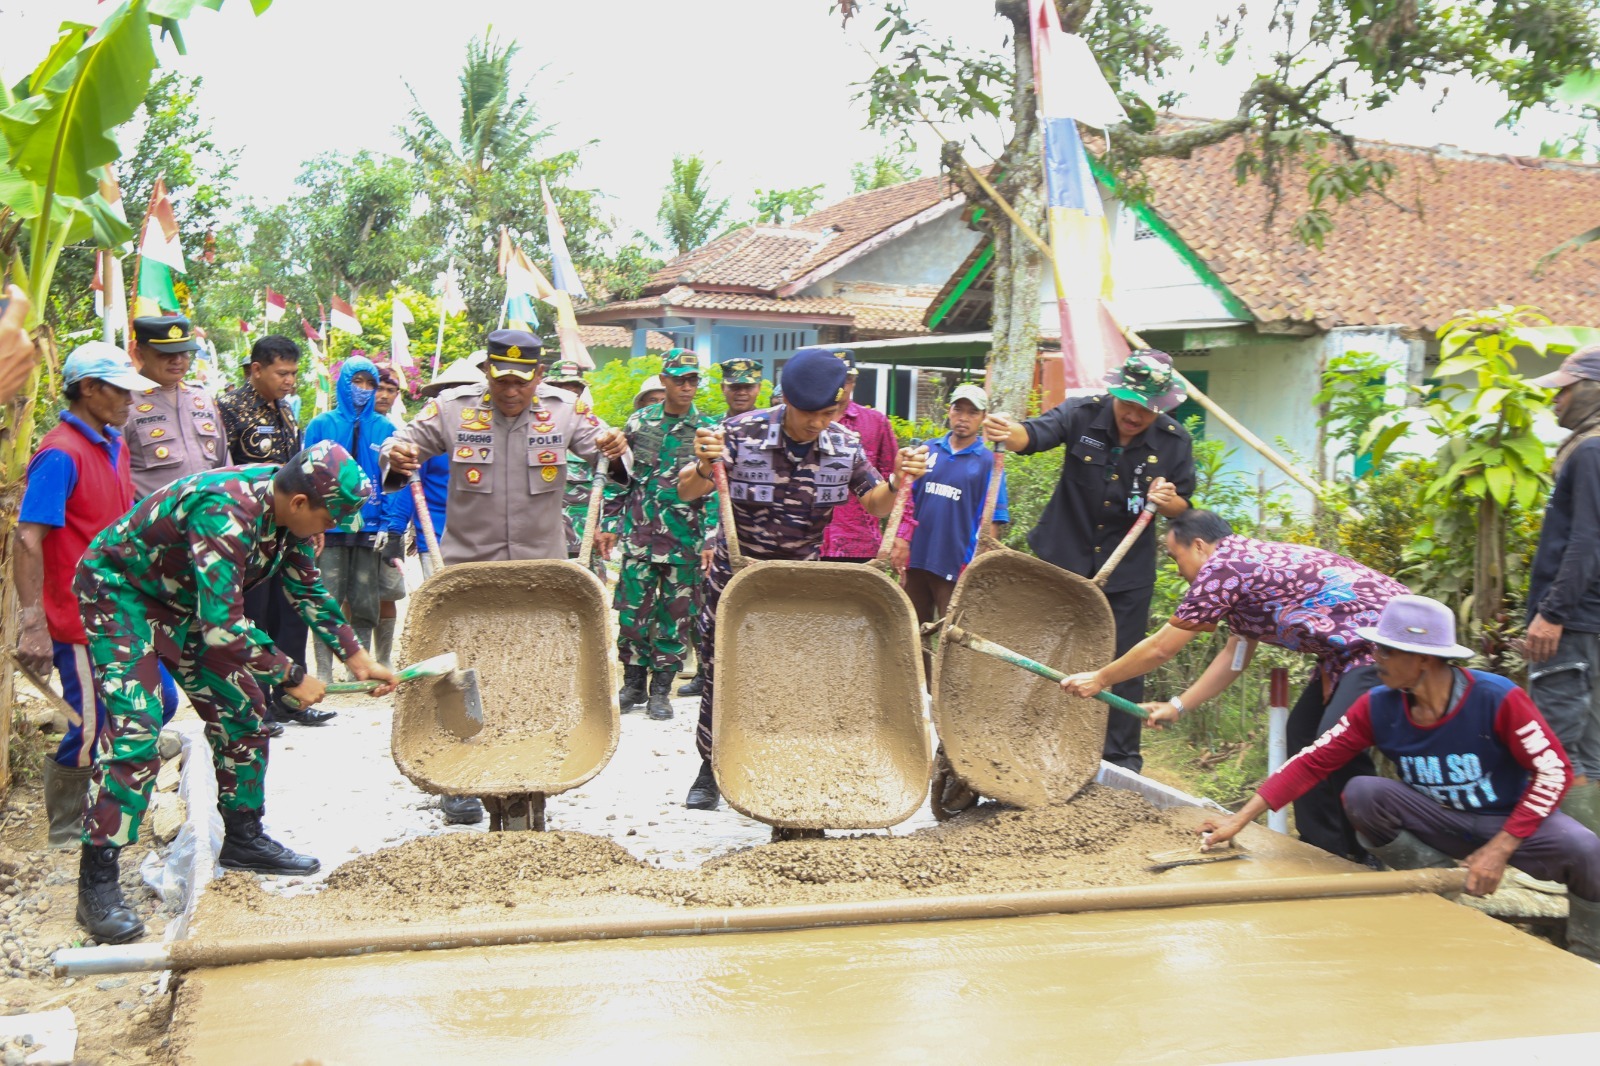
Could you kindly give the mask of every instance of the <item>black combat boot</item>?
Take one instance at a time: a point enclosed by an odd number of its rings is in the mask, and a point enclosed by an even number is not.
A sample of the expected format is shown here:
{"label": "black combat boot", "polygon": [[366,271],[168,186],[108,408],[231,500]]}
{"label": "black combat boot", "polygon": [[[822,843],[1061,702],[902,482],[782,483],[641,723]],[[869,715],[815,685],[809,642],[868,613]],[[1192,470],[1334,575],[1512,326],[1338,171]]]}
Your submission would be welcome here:
{"label": "black combat boot", "polygon": [[123,944],[141,937],[145,931],[145,926],[126,903],[120,891],[119,878],[119,847],[111,845],[98,846],[85,843],[81,851],[76,920],[94,939],[103,944]]}
{"label": "black combat boot", "polygon": [[651,676],[647,715],[650,719],[661,721],[673,719],[674,714],[671,702],[672,684],[676,677],[672,671],[654,672]]}
{"label": "black combat boot", "polygon": [[477,797],[467,796],[443,795],[440,800],[440,807],[446,824],[459,824],[470,825],[479,823],[483,819],[484,811],[482,803]]}
{"label": "black combat boot", "polygon": [[685,803],[686,808],[698,810],[714,810],[719,806],[720,794],[709,760],[703,760],[701,768],[687,795]]}
{"label": "black combat boot", "polygon": [[624,664],[624,683],[618,693],[619,709],[624,712],[646,701],[647,670],[644,665]]}
{"label": "black combat boot", "polygon": [[681,697],[699,696],[703,694],[704,680],[704,663],[701,661],[693,678],[678,688],[677,695]]}
{"label": "black combat boot", "polygon": [[296,853],[268,837],[262,830],[262,810],[233,810],[218,806],[225,828],[225,836],[217,861],[221,867],[272,875],[309,875],[321,869],[318,859]]}

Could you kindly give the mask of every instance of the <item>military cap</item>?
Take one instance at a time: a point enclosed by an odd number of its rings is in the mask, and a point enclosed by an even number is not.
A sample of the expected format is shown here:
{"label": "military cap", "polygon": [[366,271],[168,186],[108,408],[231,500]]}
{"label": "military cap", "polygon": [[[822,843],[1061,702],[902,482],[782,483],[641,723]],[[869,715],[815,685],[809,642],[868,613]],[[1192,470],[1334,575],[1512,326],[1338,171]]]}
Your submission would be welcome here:
{"label": "military cap", "polygon": [[848,375],[848,365],[837,352],[819,346],[799,349],[786,363],[782,372],[783,391],[788,404],[802,411],[818,411],[842,402],[844,398],[844,388]]}
{"label": "military cap", "polygon": [[356,513],[366,503],[372,492],[371,483],[354,458],[340,445],[332,441],[322,441],[303,450],[289,460],[289,466],[298,468],[309,477],[312,488],[336,522],[341,523]]}
{"label": "military cap", "polygon": [[576,360],[561,360],[552,365],[546,375],[544,380],[552,384],[584,382],[584,369]]}
{"label": "military cap", "polygon": [[535,335],[524,331],[504,329],[491,332],[486,339],[487,371],[489,377],[514,376],[529,381],[535,376],[542,361],[542,340]]}
{"label": "military cap", "polygon": [[199,349],[199,345],[193,334],[190,322],[186,317],[174,315],[170,316],[144,316],[133,319],[134,336],[137,341],[160,353],[177,353],[192,352]]}
{"label": "military cap", "polygon": [[664,354],[661,375],[675,378],[700,373],[701,369],[699,358],[695,351],[675,347]]}
{"label": "military cap", "polygon": [[757,360],[741,357],[721,362],[722,383],[727,385],[750,384],[760,384],[762,380],[762,364]]}
{"label": "military cap", "polygon": [[1164,352],[1151,349],[1133,351],[1120,367],[1109,372],[1104,379],[1112,387],[1108,390],[1112,396],[1158,412],[1167,412],[1181,405],[1186,398],[1186,394],[1175,378],[1171,356]]}

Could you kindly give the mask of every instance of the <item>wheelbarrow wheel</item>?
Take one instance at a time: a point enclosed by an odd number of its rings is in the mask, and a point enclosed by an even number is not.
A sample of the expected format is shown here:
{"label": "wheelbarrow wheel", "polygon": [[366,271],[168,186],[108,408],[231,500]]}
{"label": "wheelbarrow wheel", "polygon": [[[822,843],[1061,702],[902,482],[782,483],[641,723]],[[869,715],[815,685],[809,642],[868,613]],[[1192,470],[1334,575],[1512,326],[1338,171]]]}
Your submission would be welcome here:
{"label": "wheelbarrow wheel", "polygon": [[935,769],[932,777],[930,791],[930,806],[936,821],[946,821],[975,806],[982,797],[967,785],[952,768],[941,746],[937,753]]}

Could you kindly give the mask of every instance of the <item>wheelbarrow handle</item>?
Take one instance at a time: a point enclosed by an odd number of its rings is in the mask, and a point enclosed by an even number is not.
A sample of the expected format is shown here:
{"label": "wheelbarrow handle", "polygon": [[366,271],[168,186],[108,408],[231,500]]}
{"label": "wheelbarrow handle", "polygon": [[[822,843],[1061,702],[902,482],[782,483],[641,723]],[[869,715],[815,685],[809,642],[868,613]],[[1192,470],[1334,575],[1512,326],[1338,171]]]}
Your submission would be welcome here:
{"label": "wheelbarrow handle", "polygon": [[428,576],[442,567],[442,556],[421,480],[419,471],[413,471],[406,480],[413,500],[417,523],[422,535],[427,554],[430,558],[431,565],[424,565],[429,572]]}
{"label": "wheelbarrow handle", "polygon": [[891,511],[885,522],[884,531],[878,551],[873,562],[886,571],[889,567],[889,558],[907,505],[913,488],[913,480],[901,474],[901,482],[896,491]]}
{"label": "wheelbarrow handle", "polygon": [[719,516],[723,535],[726,540],[731,570],[738,571],[746,564],[740,548],[729,489],[725,462],[719,460],[712,463],[712,474],[718,496]]}
{"label": "wheelbarrow handle", "polygon": [[[947,626],[944,631],[945,637],[976,652],[993,657],[1058,683],[1066,679],[1068,675],[995,643],[968,633],[958,627]],[[1093,697],[1114,709],[1141,719],[1148,719],[1149,715],[1141,706],[1103,689]]]}
{"label": "wheelbarrow handle", "polygon": [[1006,448],[1004,442],[996,442],[991,445],[995,453],[992,470],[985,496],[979,524],[980,538],[980,552],[992,545],[999,546],[994,534],[993,525],[993,515],[997,508],[998,498],[1004,477]]}
{"label": "wheelbarrow handle", "polygon": [[1111,555],[1092,579],[1094,584],[1102,589],[1114,571],[1150,523],[1157,509],[1157,505],[1152,501],[1147,500],[1135,522]]}
{"label": "wheelbarrow handle", "polygon": [[600,523],[600,516],[603,504],[603,493],[606,481],[609,475],[609,458],[602,453],[598,456],[595,467],[594,477],[587,508],[585,531],[581,544],[577,562],[580,567],[588,570],[592,556],[595,537]]}

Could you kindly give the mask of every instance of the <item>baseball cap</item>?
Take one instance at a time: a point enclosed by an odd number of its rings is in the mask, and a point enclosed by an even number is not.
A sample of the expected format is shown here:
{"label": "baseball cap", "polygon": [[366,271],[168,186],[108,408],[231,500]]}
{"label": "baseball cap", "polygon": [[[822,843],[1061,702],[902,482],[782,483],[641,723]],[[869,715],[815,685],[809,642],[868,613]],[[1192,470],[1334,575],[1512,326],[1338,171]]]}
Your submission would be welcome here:
{"label": "baseball cap", "polygon": [[89,378],[93,378],[132,392],[140,392],[161,387],[158,383],[137,373],[127,352],[106,341],[89,341],[79,346],[69,355],[62,368],[61,374],[63,386]]}
{"label": "baseball cap", "polygon": [[783,390],[788,404],[802,411],[820,411],[842,402],[850,364],[846,353],[819,347],[807,347],[799,350],[785,364],[782,371]]}
{"label": "baseball cap", "polygon": [[965,400],[972,404],[979,412],[987,412],[989,401],[985,390],[976,384],[964,383],[954,389],[950,398],[950,403],[952,407],[957,400]]}
{"label": "baseball cap", "polygon": [[1581,349],[1568,356],[1557,370],[1534,380],[1530,384],[1544,388],[1563,388],[1582,380],[1600,381],[1600,345],[1592,345]]}

